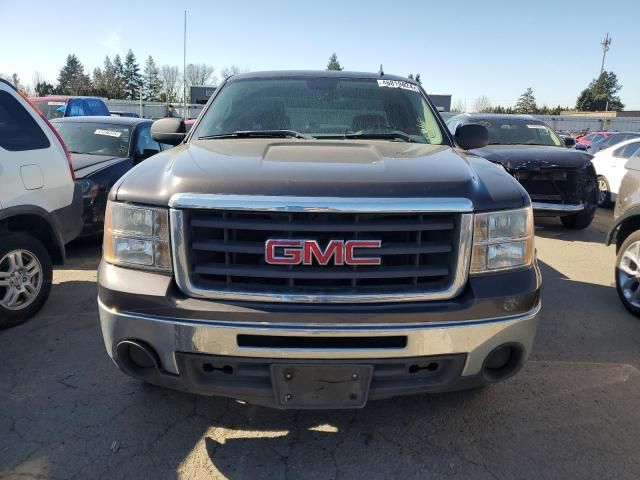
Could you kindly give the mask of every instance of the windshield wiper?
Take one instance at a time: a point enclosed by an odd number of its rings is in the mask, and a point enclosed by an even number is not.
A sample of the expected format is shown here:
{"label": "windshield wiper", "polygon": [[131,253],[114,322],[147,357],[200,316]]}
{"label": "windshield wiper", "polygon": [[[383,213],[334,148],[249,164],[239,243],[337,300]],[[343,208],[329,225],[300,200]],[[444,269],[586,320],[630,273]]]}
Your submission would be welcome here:
{"label": "windshield wiper", "polygon": [[246,130],[220,134],[200,136],[198,139],[213,139],[236,138],[290,138],[309,139],[313,139],[314,137],[292,130],[281,129],[283,130]]}
{"label": "windshield wiper", "polygon": [[380,132],[376,133],[370,132],[369,133],[363,132],[358,132],[354,133],[349,133],[333,135],[325,135],[316,138],[331,139],[375,139],[402,140],[411,143],[423,143],[416,140],[409,135],[403,132]]}

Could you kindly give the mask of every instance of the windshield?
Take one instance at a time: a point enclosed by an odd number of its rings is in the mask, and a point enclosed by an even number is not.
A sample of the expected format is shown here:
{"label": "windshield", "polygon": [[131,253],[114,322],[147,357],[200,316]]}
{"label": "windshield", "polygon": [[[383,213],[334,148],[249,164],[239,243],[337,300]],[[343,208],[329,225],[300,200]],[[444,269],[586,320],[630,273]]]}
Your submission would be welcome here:
{"label": "windshield", "polygon": [[52,122],[53,126],[57,129],[71,153],[103,155],[122,157],[129,157],[129,146],[131,134],[131,128],[127,126],[114,124],[86,122]]}
{"label": "windshield", "polygon": [[560,146],[564,144],[555,133],[542,122],[533,120],[529,120],[501,118],[499,119],[491,119],[475,120],[471,123],[476,123],[485,126],[489,132],[489,144],[516,145],[531,145]]}
{"label": "windshield", "polygon": [[433,113],[417,86],[411,83],[389,80],[350,78],[300,78],[280,77],[274,78],[235,80],[224,86],[206,111],[195,133],[196,138],[227,135],[237,132],[285,132],[289,135],[322,138],[355,138],[379,138],[397,141],[413,141],[423,143],[441,144],[443,140],[442,132]]}
{"label": "windshield", "polygon": [[59,118],[63,117],[66,109],[66,101],[62,100],[33,100],[32,102],[42,113],[47,119]]}

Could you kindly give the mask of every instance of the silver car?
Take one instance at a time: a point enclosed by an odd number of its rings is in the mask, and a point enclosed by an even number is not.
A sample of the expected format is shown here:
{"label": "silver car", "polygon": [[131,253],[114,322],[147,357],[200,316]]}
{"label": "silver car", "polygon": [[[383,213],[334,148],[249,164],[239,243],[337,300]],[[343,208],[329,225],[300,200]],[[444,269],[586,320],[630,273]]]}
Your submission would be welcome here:
{"label": "silver car", "polygon": [[617,255],[615,277],[617,290],[620,298],[625,307],[633,314],[640,317],[640,152],[636,152],[625,164],[627,171],[622,181],[618,195],[614,213],[615,221],[614,225],[608,236],[607,245],[615,242]]}

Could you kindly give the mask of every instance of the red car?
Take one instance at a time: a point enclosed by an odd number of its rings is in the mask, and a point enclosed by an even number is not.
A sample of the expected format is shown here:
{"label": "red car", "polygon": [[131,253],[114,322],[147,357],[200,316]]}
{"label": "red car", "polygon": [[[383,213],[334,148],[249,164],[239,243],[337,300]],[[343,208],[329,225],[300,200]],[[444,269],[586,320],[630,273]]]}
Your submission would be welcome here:
{"label": "red car", "polygon": [[598,141],[607,137],[611,135],[616,132],[601,131],[599,132],[592,132],[577,139],[576,143],[575,148],[581,150],[586,150],[590,147],[592,143]]}
{"label": "red car", "polygon": [[46,97],[31,97],[30,100],[42,113],[48,119],[82,116],[109,116],[110,114],[108,107],[103,100],[97,97],[84,97],[80,96],[76,97],[64,96],[48,96]]}

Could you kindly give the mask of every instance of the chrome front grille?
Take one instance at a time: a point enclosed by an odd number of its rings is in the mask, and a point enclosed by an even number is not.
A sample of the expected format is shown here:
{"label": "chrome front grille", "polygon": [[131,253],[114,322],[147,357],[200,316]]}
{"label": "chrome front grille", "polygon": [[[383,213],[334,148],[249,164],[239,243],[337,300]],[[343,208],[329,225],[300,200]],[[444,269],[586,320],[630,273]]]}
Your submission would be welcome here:
{"label": "chrome front grille", "polygon": [[[171,200],[172,239],[177,283],[184,292],[195,297],[244,299],[258,301],[288,301],[330,303],[410,301],[449,298],[458,294],[466,281],[471,237],[471,206],[463,200],[438,201],[431,203],[424,199],[356,199],[324,199],[281,197],[238,197],[221,196],[180,196]],[[265,260],[265,241],[275,239],[312,239],[322,246],[333,240],[380,240],[380,248],[368,249],[366,254],[381,257],[380,266],[360,265],[323,266],[316,263],[309,265],[268,265]]]}

